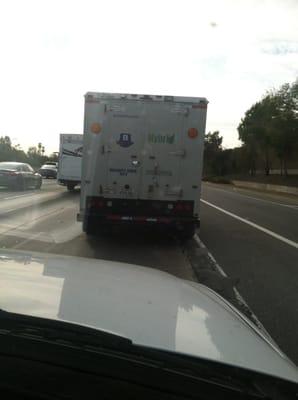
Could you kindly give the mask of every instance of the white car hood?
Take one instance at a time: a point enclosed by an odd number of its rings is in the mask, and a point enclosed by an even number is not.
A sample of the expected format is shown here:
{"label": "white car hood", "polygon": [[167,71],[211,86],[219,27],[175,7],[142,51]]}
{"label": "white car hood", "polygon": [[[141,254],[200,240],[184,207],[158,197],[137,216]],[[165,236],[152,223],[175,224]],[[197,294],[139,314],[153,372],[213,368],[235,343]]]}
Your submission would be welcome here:
{"label": "white car hood", "polygon": [[256,328],[222,299],[205,286],[185,281],[163,272],[149,268],[101,260],[44,254],[6,251],[0,253],[0,309],[12,312],[73,322],[112,332],[130,338],[134,343],[167,350],[184,353],[251,369],[298,382],[298,370],[277,347],[266,339]]}

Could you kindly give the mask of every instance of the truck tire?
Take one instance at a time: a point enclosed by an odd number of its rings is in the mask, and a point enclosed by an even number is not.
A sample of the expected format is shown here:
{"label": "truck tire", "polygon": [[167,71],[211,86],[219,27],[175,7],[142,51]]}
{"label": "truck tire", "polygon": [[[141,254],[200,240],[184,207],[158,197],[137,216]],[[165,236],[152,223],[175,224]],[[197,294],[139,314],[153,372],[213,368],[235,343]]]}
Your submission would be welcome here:
{"label": "truck tire", "polygon": [[69,191],[73,191],[75,187],[75,185],[73,184],[67,184],[67,190]]}
{"label": "truck tire", "polygon": [[94,236],[97,232],[96,226],[95,226],[94,222],[93,222],[88,219],[84,219],[83,224],[83,230],[86,234],[86,235],[90,236]]}
{"label": "truck tire", "polygon": [[196,230],[196,227],[194,223],[190,224],[184,225],[183,229],[180,232],[179,230],[179,235],[182,240],[188,240],[192,239],[195,234]]}

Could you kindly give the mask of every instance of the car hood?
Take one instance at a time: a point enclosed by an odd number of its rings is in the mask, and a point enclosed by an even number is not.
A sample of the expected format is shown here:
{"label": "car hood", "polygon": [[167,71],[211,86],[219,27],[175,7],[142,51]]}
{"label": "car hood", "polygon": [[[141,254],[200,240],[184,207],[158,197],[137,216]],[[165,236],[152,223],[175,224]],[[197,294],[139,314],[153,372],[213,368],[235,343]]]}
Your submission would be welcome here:
{"label": "car hood", "polygon": [[278,348],[272,343],[251,323],[224,300],[205,286],[182,280],[171,275],[151,268],[100,260],[35,253],[8,251],[0,251],[0,308],[7,311],[47,318],[63,320],[112,332],[130,338],[136,344],[197,356],[270,374],[298,382],[298,373],[296,368]]}

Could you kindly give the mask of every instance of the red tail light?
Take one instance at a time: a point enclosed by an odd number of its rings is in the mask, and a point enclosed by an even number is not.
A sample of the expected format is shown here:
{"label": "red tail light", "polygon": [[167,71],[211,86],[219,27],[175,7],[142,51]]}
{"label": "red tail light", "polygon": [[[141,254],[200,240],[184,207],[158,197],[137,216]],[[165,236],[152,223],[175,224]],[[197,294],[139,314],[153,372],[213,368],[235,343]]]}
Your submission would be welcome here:
{"label": "red tail light", "polygon": [[9,172],[8,175],[11,176],[15,176],[19,174],[16,172]]}
{"label": "red tail light", "polygon": [[192,205],[187,203],[183,203],[183,202],[181,203],[176,203],[174,207],[174,211],[177,212],[184,211],[191,212],[192,210]]}
{"label": "red tail light", "polygon": [[94,198],[96,199],[91,199],[90,203],[89,204],[90,207],[97,208],[103,208],[104,206],[104,201],[100,199],[98,199]]}
{"label": "red tail light", "polygon": [[189,204],[185,204],[184,207],[185,210],[188,211],[192,211],[192,206]]}
{"label": "red tail light", "polygon": [[176,211],[180,211],[184,210],[184,205],[181,203],[177,203],[175,206],[174,210]]}

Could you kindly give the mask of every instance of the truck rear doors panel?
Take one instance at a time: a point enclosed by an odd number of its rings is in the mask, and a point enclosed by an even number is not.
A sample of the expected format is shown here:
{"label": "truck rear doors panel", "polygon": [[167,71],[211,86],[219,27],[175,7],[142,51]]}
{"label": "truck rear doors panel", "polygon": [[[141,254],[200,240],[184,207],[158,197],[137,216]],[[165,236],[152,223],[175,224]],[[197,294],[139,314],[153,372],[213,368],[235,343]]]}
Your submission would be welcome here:
{"label": "truck rear doors panel", "polygon": [[141,198],[152,198],[158,200],[172,199],[173,200],[182,198],[183,194],[181,179],[181,163],[184,152],[183,143],[183,129],[185,116],[176,110],[175,104],[167,103],[153,103],[147,107],[145,120],[146,130],[144,148],[142,160],[142,181],[140,195]]}
{"label": "truck rear doors panel", "polygon": [[58,179],[71,179],[79,181],[81,180],[81,169],[83,146],[83,135],[72,135],[62,134],[61,137],[59,160],[58,171]]}
{"label": "truck rear doors panel", "polygon": [[181,160],[184,154],[183,141],[183,129],[185,116],[175,110],[172,104],[162,104],[154,103],[148,104],[140,102],[123,104],[120,110],[112,105],[106,113],[105,123],[102,135],[102,141],[100,150],[102,159],[101,165],[105,170],[105,177],[102,189],[103,193],[119,197],[146,199],[150,198],[158,200],[181,198],[183,194],[181,182]]}
{"label": "truck rear doors panel", "polygon": [[143,164],[144,142],[146,134],[145,114],[145,110],[143,106],[140,102],[127,102],[121,105],[115,104],[107,106],[106,119],[102,137],[102,165],[105,170],[105,177],[103,191],[104,194],[109,194],[115,197],[120,197],[136,199],[140,197],[142,184]]}
{"label": "truck rear doors panel", "polygon": [[[86,100],[85,111],[84,142],[83,173],[84,179],[81,196],[81,208],[84,208],[84,197],[89,196],[96,196],[109,198],[172,201],[194,201],[194,214],[198,213],[202,167],[203,145],[206,116],[206,104],[192,104],[191,100],[185,101],[159,101],[106,98],[93,96],[90,101]],[[196,129],[196,135],[189,134],[189,129]],[[100,126],[99,131],[93,130],[94,124]]]}

